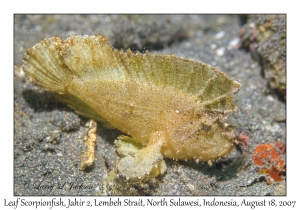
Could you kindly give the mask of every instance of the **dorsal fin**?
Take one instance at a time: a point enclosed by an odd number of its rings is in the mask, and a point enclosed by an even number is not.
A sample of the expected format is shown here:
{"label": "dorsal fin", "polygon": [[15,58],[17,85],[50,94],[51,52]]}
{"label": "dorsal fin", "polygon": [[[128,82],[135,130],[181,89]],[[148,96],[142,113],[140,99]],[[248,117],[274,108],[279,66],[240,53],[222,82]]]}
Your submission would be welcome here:
{"label": "dorsal fin", "polygon": [[198,100],[204,107],[212,111],[225,112],[230,112],[237,109],[233,102],[232,95],[239,90],[240,84],[229,78],[223,73],[216,68],[198,61],[185,59],[174,55],[145,54],[137,53],[135,54],[129,50],[126,51],[114,49],[110,46],[107,38],[99,35],[97,36],[72,36],[64,41],[56,37],[46,39],[27,51],[24,57],[24,63],[23,68],[26,74],[32,78],[35,83],[53,92],[64,93],[70,81],[75,78],[83,80],[87,78],[92,78],[110,81],[131,82],[135,82],[140,85],[145,85],[159,87],[163,89],[167,89],[173,92],[183,93]]}
{"label": "dorsal fin", "polygon": [[158,86],[173,91],[184,92],[189,95],[196,98],[202,103],[209,107],[221,112],[228,111],[234,111],[236,108],[232,100],[232,95],[239,90],[240,84],[225,75],[216,68],[198,61],[186,59],[172,55],[149,54],[148,52],[144,54],[138,53],[135,54],[129,50],[125,51],[113,49],[109,44],[108,39],[102,36],[73,36],[64,42],[61,53],[65,62],[71,71],[80,78],[91,77],[97,77],[106,80],[135,81],[139,84]]}

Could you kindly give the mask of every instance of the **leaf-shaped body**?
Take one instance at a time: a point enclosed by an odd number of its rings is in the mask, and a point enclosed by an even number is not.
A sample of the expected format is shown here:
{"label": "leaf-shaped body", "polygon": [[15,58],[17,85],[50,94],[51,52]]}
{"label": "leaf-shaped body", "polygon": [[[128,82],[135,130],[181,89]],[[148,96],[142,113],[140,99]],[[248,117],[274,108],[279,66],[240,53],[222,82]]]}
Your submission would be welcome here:
{"label": "leaf-shaped body", "polygon": [[170,55],[135,54],[130,51],[121,51],[111,48],[106,38],[101,36],[73,36],[63,42],[58,38],[46,39],[27,51],[24,57],[23,69],[32,81],[50,91],[59,93],[61,98],[79,113],[106,123],[130,135],[135,142],[140,143],[146,146],[155,144],[160,141],[158,150],[163,156],[176,159],[195,159],[204,161],[217,159],[229,152],[233,146],[233,132],[222,124],[223,115],[237,109],[233,102],[232,95],[239,90],[240,84],[230,79],[223,73],[211,66],[197,61],[184,59],[176,56]]}

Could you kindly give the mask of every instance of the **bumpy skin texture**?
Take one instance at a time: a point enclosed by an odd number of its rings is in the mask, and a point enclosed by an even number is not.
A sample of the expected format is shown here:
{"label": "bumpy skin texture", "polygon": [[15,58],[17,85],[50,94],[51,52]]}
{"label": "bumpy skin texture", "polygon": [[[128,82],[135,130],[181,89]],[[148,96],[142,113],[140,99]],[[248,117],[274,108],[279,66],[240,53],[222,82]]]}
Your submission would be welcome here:
{"label": "bumpy skin texture", "polygon": [[117,164],[118,170],[126,176],[139,177],[145,174],[149,174],[153,166],[157,165],[164,157],[176,159],[194,159],[198,161],[216,160],[230,152],[233,147],[234,135],[229,127],[225,127],[222,121],[224,114],[237,110],[232,97],[240,88],[240,84],[230,79],[223,73],[211,66],[197,61],[184,59],[171,55],[134,54],[130,51],[124,52],[111,48],[106,38],[102,36],[73,36],[64,41],[56,37],[43,40],[25,53],[23,69],[26,74],[36,84],[50,91],[58,93],[60,98],[79,113],[102,122],[108,126],[112,126],[128,134],[135,143],[139,143],[146,146],[132,156],[127,156]]}

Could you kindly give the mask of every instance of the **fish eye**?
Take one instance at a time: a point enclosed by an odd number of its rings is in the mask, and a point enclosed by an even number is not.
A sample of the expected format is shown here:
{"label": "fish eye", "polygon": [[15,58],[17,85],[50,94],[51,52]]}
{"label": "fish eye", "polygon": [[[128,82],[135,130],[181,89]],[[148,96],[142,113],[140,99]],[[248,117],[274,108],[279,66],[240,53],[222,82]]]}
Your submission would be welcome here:
{"label": "fish eye", "polygon": [[211,126],[209,125],[202,124],[201,129],[202,131],[209,132],[211,130]]}

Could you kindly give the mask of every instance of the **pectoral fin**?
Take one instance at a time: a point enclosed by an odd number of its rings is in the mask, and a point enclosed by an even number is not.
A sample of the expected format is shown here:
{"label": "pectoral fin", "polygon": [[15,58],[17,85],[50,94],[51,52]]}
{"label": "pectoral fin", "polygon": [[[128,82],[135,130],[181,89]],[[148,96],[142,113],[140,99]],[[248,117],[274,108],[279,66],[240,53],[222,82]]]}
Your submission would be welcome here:
{"label": "pectoral fin", "polygon": [[135,142],[134,141],[131,137],[123,135],[119,136],[114,142],[117,148],[117,152],[122,156],[132,155],[140,151],[143,147],[143,145]]}
{"label": "pectoral fin", "polygon": [[157,143],[153,143],[148,145],[133,155],[129,155],[124,158],[117,164],[117,168],[120,173],[128,178],[128,179],[133,178],[140,178],[147,174],[147,175],[156,176],[165,172],[166,170],[166,165],[163,159],[163,156],[160,151],[161,149],[161,144],[162,143],[158,142]]}

